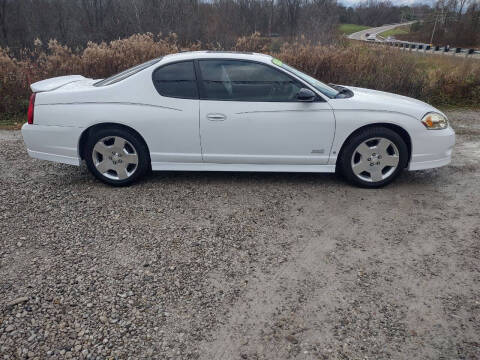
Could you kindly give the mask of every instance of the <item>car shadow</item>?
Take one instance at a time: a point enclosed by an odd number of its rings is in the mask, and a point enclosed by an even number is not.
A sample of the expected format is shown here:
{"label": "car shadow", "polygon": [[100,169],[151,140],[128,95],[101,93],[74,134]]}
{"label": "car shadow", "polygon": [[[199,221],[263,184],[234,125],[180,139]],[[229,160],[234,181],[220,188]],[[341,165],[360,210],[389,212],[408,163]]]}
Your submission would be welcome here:
{"label": "car shadow", "polygon": [[293,184],[306,183],[310,184],[315,183],[332,184],[336,184],[340,182],[344,182],[340,176],[330,173],[297,173],[275,172],[223,172],[201,171],[189,172],[191,171],[154,171],[144,178],[144,182],[163,183],[167,182],[178,183],[184,182],[213,183],[249,183],[253,182],[260,183],[289,183]]}
{"label": "car shadow", "polygon": [[[200,185],[215,184],[224,184],[228,183],[237,185],[254,183],[263,185],[268,184],[286,184],[291,186],[306,185],[319,185],[329,187],[338,187],[359,188],[356,186],[352,185],[345,180],[342,176],[335,173],[312,173],[278,172],[232,172],[198,171],[153,171],[148,174],[136,184],[131,185],[134,187],[141,184],[145,185],[152,184],[189,184],[196,183]],[[421,187],[428,186],[436,186],[443,185],[455,181],[452,170],[447,167],[442,168],[416,171],[411,172],[406,170],[395,180],[390,184],[384,187],[384,189],[417,186]],[[83,164],[79,180],[83,179],[96,182],[93,177]]]}
{"label": "car shadow", "polygon": [[[180,171],[156,171],[151,173],[142,181],[155,183],[162,182],[172,183],[193,182],[208,184],[224,183],[245,184],[249,184],[253,182],[260,184],[271,184],[310,185],[335,186],[357,188],[346,181],[341,175],[333,173],[311,173],[267,172],[218,172],[202,171],[198,172]],[[427,186],[445,184],[445,179],[450,174],[442,169],[432,169],[430,170],[416,171],[412,172],[408,171],[404,171],[400,176],[384,188],[410,186]]]}

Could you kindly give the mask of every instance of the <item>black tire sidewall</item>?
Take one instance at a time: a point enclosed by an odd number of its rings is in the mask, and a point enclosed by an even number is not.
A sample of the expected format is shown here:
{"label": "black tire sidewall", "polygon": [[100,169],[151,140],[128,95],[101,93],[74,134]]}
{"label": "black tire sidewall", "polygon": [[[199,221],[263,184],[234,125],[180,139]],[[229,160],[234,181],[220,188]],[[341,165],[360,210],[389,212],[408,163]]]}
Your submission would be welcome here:
{"label": "black tire sidewall", "polygon": [[[142,177],[147,172],[150,167],[150,159],[147,147],[142,139],[137,135],[131,131],[121,128],[111,127],[113,128],[105,128],[93,131],[89,136],[86,145],[84,156],[89,171],[98,179],[107,184],[115,186],[127,186],[133,183]],[[123,180],[115,180],[106,177],[97,170],[93,162],[92,154],[95,144],[101,139],[110,136],[118,136],[123,138],[132,144],[137,152],[139,161],[135,173],[128,178]]]}
{"label": "black tire sidewall", "polygon": [[[408,148],[405,142],[401,136],[393,130],[383,127],[372,127],[359,132],[349,139],[342,152],[340,160],[340,169],[342,173],[349,182],[356,185],[367,188],[376,188],[384,186],[392,182],[395,178],[399,176],[408,163]],[[362,142],[375,137],[383,137],[393,142],[399,151],[399,163],[395,171],[388,178],[381,181],[373,183],[365,181],[357,177],[354,173],[351,164],[351,159],[354,151]]]}

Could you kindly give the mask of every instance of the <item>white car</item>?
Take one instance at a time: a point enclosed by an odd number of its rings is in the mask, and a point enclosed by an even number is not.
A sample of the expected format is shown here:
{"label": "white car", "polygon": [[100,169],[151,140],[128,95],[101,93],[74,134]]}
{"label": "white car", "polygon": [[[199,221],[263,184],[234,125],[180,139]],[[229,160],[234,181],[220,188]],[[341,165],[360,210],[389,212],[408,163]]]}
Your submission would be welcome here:
{"label": "white car", "polygon": [[346,86],[327,85],[267,55],[246,53],[201,51],[175,54],[152,60],[100,81],[76,75],[48,79],[33,84],[27,123],[21,129],[30,157],[79,166],[84,159],[90,171],[100,180],[118,186],[130,184],[150,170],[300,172],[340,172],[350,181],[363,187],[378,187],[389,183],[405,169],[418,170],[443,166],[450,162],[456,135],[442,112],[421,101],[389,93]]}

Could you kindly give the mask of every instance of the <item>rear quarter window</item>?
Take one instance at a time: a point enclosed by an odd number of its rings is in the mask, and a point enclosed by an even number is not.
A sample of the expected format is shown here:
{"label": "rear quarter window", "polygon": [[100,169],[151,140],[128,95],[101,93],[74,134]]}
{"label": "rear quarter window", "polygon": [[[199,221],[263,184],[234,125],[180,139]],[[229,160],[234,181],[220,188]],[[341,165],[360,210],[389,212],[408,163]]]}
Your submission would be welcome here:
{"label": "rear quarter window", "polygon": [[198,91],[194,66],[193,61],[185,61],[181,62],[168,64],[157,69],[153,72],[152,79],[155,87],[159,94],[166,97],[182,98],[187,99],[198,99]]}

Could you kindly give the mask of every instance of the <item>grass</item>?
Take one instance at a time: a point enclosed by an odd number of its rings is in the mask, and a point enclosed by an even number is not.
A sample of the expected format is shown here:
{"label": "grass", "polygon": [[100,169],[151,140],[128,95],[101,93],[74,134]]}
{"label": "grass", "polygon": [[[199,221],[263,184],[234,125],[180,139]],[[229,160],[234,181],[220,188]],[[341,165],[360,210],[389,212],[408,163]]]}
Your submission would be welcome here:
{"label": "grass", "polygon": [[6,116],[0,118],[0,130],[16,130],[20,129],[22,125],[26,122],[26,114],[17,114],[13,115],[4,115]]}
{"label": "grass", "polygon": [[341,24],[339,27],[340,34],[341,33],[347,35],[370,28],[369,26],[365,26],[354,24]]}
{"label": "grass", "polygon": [[410,26],[402,26],[384,32],[379,34],[381,36],[385,38],[390,37],[388,36],[404,35],[410,33]]}
{"label": "grass", "polygon": [[445,104],[437,106],[441,111],[473,111],[480,112],[480,104],[470,105],[465,105],[459,104],[461,105],[451,104]]}

